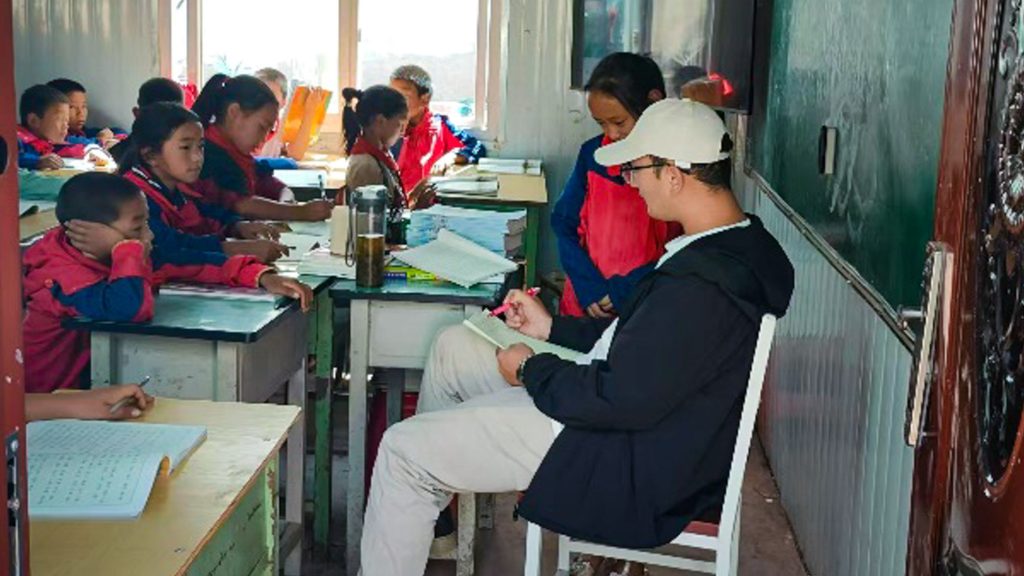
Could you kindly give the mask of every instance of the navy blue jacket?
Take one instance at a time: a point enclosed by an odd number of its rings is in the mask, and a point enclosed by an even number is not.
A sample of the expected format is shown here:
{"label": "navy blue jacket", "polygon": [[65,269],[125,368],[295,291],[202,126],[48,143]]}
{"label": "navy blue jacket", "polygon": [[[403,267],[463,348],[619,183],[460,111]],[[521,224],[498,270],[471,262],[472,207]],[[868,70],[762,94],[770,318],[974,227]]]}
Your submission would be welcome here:
{"label": "navy blue jacket", "polygon": [[[567,426],[555,440],[534,477],[519,509],[523,517],[562,534],[604,544],[635,548],[656,547],[672,541],[692,521],[721,507],[761,316],[766,313],[783,316],[793,291],[793,269],[782,249],[754,216],[750,225],[696,240],[642,280],[623,311],[606,360],[580,366],[549,354],[538,354],[526,362],[522,379],[539,410]],[[586,318],[556,318],[549,340],[580,350],[590,349],[610,322]]]}

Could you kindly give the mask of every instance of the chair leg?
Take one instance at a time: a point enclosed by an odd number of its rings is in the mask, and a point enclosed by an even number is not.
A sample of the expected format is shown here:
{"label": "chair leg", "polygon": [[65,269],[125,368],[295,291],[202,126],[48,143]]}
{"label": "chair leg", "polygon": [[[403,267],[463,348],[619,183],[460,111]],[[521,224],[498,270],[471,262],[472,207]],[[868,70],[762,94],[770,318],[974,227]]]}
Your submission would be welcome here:
{"label": "chair leg", "polygon": [[460,494],[458,500],[458,517],[456,563],[456,576],[473,576],[475,568],[474,563],[475,538],[477,525],[476,508],[476,494]]}
{"label": "chair leg", "polygon": [[558,535],[558,558],[557,569],[559,574],[569,574],[570,568],[570,542],[568,537],[563,535]]}
{"label": "chair leg", "polygon": [[495,499],[495,494],[478,494],[477,506],[478,512],[478,528],[482,530],[489,530],[493,529],[494,521]]}
{"label": "chair leg", "polygon": [[716,576],[736,576],[738,572],[738,562],[740,531],[740,514],[738,514],[732,532],[726,546],[721,546],[716,552],[715,572]]}
{"label": "chair leg", "polygon": [[527,522],[526,545],[524,568],[524,576],[541,576],[541,559],[543,550],[542,533],[540,526]]}

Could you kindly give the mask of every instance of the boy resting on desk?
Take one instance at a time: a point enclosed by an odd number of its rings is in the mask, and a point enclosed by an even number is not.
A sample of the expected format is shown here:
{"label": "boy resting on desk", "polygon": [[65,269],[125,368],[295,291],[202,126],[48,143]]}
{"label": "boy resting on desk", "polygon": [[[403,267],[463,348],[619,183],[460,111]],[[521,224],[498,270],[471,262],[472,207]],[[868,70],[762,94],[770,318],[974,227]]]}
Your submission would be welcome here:
{"label": "boy resting on desk", "polygon": [[140,322],[151,320],[153,313],[153,287],[167,280],[180,280],[248,287],[262,287],[271,292],[299,299],[305,311],[313,296],[309,287],[295,280],[280,276],[272,269],[247,256],[222,257],[195,262],[179,252],[164,253],[159,246],[152,246],[153,235],[149,228],[147,199],[136,185],[115,175],[93,172],[76,175],[65,183],[58,197],[56,215],[62,225],[51,231],[24,253],[24,287],[27,311],[23,322],[27,392],[46,392],[61,388],[80,388],[88,374],[89,334],[64,328],[61,322],[68,317],[85,316],[97,320]]}
{"label": "boy resting on desk", "polygon": [[83,159],[88,158],[100,164],[110,160],[109,155],[91,139],[68,136],[70,109],[69,99],[58,90],[46,85],[36,85],[27,89],[22,95],[19,102],[20,124],[17,128],[18,154],[18,167],[37,170],[60,169],[64,164],[62,158]]}

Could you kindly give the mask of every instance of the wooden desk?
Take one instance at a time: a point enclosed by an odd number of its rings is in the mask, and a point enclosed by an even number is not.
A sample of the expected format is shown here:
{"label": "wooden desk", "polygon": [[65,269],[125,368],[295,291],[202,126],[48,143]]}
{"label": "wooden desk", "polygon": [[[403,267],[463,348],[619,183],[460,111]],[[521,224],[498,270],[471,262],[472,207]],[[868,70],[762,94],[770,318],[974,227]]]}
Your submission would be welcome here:
{"label": "wooden desk", "polygon": [[54,209],[48,209],[19,219],[19,240],[23,243],[30,241],[41,235],[58,224]]}
{"label": "wooden desk", "polygon": [[279,451],[288,431],[300,423],[300,410],[291,406],[260,405],[162,399],[139,422],[202,425],[208,427],[208,437],[172,476],[158,478],[143,514],[135,521],[32,521],[30,536],[31,571],[34,576],[102,575],[107,576],[234,575],[241,574],[276,575],[280,561],[278,545],[277,475]]}
{"label": "wooden desk", "polygon": [[[148,323],[102,322],[81,318],[65,321],[67,327],[91,332],[91,372],[93,387],[137,381],[148,375],[153,378],[146,391],[158,396],[221,401],[264,402],[287,381],[288,403],[305,410],[307,337],[312,315],[302,313],[296,302],[278,310],[272,302],[233,301],[178,295],[163,295],[156,298],[153,320]],[[303,520],[305,436],[302,421],[288,436],[286,519],[290,525],[301,526]],[[324,293],[329,279],[302,277],[318,293]]]}
{"label": "wooden desk", "polygon": [[[371,367],[423,370],[431,346],[438,332],[445,327],[460,323],[483,308],[497,304],[504,289],[501,284],[480,284],[468,289],[444,282],[421,282],[387,281],[381,289],[358,288],[353,280],[338,280],[329,290],[336,307],[350,306],[350,312],[349,464],[347,499],[347,567],[350,576],[357,574],[359,567],[359,549],[362,532],[365,495],[365,456],[367,405],[367,378]],[[388,421],[399,420],[404,383],[397,380],[388,384]]]}
{"label": "wooden desk", "polygon": [[[536,286],[542,211],[548,200],[545,176],[510,174],[496,174],[499,184],[499,190],[496,197],[486,197],[478,195],[448,194],[438,194],[439,203],[470,208],[508,210],[527,209],[527,225],[524,241],[524,255],[526,259],[525,282],[527,286]],[[480,174],[475,166],[466,166],[452,172],[453,176],[474,176]]]}

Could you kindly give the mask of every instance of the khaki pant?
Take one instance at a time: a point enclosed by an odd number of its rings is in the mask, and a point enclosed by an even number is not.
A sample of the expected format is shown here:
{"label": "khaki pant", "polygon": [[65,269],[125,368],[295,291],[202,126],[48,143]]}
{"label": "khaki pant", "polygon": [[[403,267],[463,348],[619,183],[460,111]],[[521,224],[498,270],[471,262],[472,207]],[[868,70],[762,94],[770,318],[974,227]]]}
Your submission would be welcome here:
{"label": "khaki pant", "polygon": [[494,348],[461,325],[444,330],[435,342],[423,377],[417,416],[390,427],[382,441],[374,468],[361,546],[361,565],[364,576],[421,576],[424,572],[437,516],[449,503],[453,493],[499,493],[526,489],[554,438],[551,421],[536,408],[525,389],[510,387],[498,372]]}

